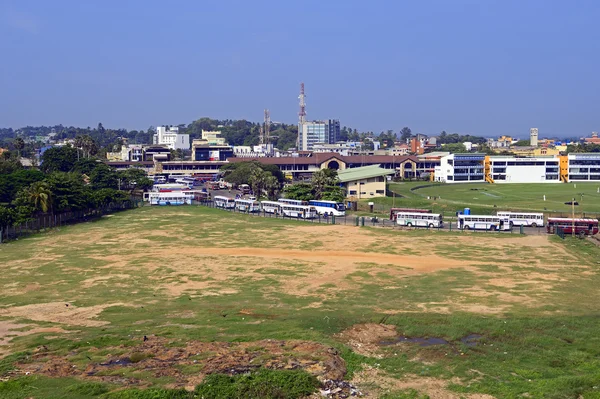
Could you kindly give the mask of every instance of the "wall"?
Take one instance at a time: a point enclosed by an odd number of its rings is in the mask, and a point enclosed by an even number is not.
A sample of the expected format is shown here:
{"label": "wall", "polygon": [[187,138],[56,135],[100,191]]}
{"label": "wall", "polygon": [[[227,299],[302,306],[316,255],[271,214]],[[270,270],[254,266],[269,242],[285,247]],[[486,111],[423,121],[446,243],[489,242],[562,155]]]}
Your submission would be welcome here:
{"label": "wall", "polygon": [[[373,178],[363,179],[346,183],[348,197],[355,197],[359,199],[379,197],[385,196],[386,190],[386,178],[381,176]],[[357,193],[352,193],[354,191]]]}

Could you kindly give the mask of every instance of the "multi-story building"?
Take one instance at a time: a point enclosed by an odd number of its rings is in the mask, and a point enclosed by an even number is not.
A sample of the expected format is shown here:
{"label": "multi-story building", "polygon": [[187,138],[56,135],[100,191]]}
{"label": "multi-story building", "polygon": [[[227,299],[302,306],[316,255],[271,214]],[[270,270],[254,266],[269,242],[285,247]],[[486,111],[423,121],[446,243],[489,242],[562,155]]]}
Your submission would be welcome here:
{"label": "multi-story building", "polygon": [[219,137],[221,133],[221,131],[206,131],[202,130],[202,140],[206,141],[208,145],[227,145],[225,138]]}
{"label": "multi-story building", "polygon": [[511,156],[489,156],[490,173],[494,183],[560,183],[559,172],[559,159],[553,156],[547,157],[522,158]]}
{"label": "multi-story building", "polygon": [[538,128],[530,128],[530,145],[534,147],[537,147],[538,143]]}
{"label": "multi-story building", "polygon": [[190,150],[189,134],[179,134],[179,127],[162,126],[158,126],[156,129],[157,133],[153,137],[153,144],[158,145],[164,145],[171,149],[178,150]]}
{"label": "multi-story building", "polygon": [[567,155],[568,163],[568,177],[569,181],[600,181],[600,153],[573,153]]}
{"label": "multi-story building", "polygon": [[203,140],[193,140],[192,147],[192,161],[225,161],[226,159],[234,156],[234,151],[232,146],[226,145],[214,145],[208,144],[206,140],[202,139]]}
{"label": "multi-story building", "polygon": [[340,124],[339,120],[330,119],[326,121],[316,121],[306,122],[299,124],[298,135],[298,151],[311,151],[315,144],[333,144],[339,141],[340,129]]}
{"label": "multi-story building", "polygon": [[440,159],[440,165],[434,168],[435,180],[449,183],[458,182],[485,182],[484,167],[486,156],[483,154],[471,153],[473,154],[451,154]]}

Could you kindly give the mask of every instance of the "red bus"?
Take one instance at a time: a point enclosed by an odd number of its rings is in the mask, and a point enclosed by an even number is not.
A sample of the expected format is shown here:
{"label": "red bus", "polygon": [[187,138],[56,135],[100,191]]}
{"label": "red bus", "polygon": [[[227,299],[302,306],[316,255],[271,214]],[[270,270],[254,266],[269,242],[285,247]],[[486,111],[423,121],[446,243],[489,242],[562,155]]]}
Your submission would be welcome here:
{"label": "red bus", "polygon": [[574,219],[570,218],[548,218],[547,227],[547,233],[554,234],[559,228],[562,229],[565,235],[571,235],[573,232],[573,223],[574,225],[575,233],[581,237],[588,235],[596,235],[599,231],[599,222],[597,219],[585,218],[578,218]]}
{"label": "red bus", "polygon": [[430,210],[425,209],[407,208],[391,208],[390,213],[390,220],[396,221],[396,213],[401,212],[423,213],[432,213],[432,211]]}

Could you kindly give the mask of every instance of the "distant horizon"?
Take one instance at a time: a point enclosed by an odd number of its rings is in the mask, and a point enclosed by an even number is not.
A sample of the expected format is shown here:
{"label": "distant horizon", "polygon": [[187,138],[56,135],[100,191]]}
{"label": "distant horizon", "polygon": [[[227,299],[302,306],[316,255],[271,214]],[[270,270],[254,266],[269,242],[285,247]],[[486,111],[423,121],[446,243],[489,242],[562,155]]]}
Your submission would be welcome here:
{"label": "distant horizon", "polygon": [[443,130],[486,137],[508,135],[525,139],[533,126],[545,137],[584,137],[600,129],[596,95],[600,90],[600,76],[596,70],[600,57],[596,49],[600,34],[595,24],[600,18],[600,1],[584,0],[569,4],[555,0],[502,1],[432,0],[425,2],[375,0],[369,4],[356,0],[333,2],[307,0],[301,3],[279,2],[275,0],[165,3],[137,1],[100,3],[63,0],[63,8],[42,0],[1,1],[0,6],[0,50],[6,60],[0,80],[0,126],[54,125],[63,120],[74,126],[94,126],[98,123],[134,130],[167,121],[192,121],[197,114],[261,121],[264,108],[270,109],[272,120],[296,124],[300,83],[306,84],[307,119],[339,119],[342,125],[373,133],[409,126],[415,133],[438,134]]}

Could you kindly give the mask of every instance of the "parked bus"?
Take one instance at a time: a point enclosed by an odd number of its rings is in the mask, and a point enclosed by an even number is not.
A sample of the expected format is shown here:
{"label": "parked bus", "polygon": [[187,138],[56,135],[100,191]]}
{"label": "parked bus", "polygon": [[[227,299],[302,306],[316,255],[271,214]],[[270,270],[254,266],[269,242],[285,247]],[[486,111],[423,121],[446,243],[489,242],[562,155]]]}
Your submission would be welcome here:
{"label": "parked bus", "polygon": [[281,208],[283,215],[290,217],[300,218],[305,219],[313,219],[317,217],[317,212],[315,208],[311,206],[301,205],[286,204],[282,204]]}
{"label": "parked bus", "polygon": [[214,200],[215,207],[219,208],[228,209],[233,209],[235,206],[235,200],[232,198],[227,197],[223,196],[216,196],[212,199]]}
{"label": "parked bus", "polygon": [[412,212],[396,212],[396,223],[401,226],[416,227],[420,227],[439,228],[443,227],[443,216],[439,214],[428,213]]}
{"label": "parked bus", "polygon": [[554,234],[558,229],[562,229],[565,235],[569,235],[573,233],[573,223],[575,226],[575,233],[581,237],[588,235],[596,235],[599,231],[599,222],[597,219],[585,218],[578,218],[574,219],[570,218],[548,218],[547,225],[547,233]]}
{"label": "parked bus", "polygon": [[497,212],[498,217],[504,217],[508,218],[511,226],[519,226],[544,227],[544,213],[532,213],[512,212]]}
{"label": "parked bus", "polygon": [[307,201],[297,200],[284,198],[280,198],[279,200],[278,198],[278,202],[286,204],[299,205],[307,205],[308,203]]}
{"label": "parked bus", "polygon": [[323,215],[325,214],[337,216],[345,216],[346,212],[346,208],[344,204],[339,202],[323,200],[312,200],[307,202],[309,205],[314,207],[318,213],[318,214]]}
{"label": "parked bus", "polygon": [[510,220],[506,217],[500,217],[496,215],[470,215],[458,214],[458,225],[460,229],[464,229],[483,230],[510,230]]}
{"label": "parked bus", "polygon": [[390,213],[390,220],[396,220],[396,214],[399,212],[420,213],[430,213],[433,211],[425,209],[407,208],[391,208]]}
{"label": "parked bus", "polygon": [[219,182],[215,181],[209,181],[205,183],[207,184],[206,185],[207,189],[214,190],[218,190],[220,189],[220,185]]}
{"label": "parked bus", "polygon": [[282,214],[282,209],[281,209],[283,205],[281,202],[275,201],[262,201],[260,202],[261,206],[261,210],[265,213],[278,214]]}
{"label": "parked bus", "polygon": [[155,184],[152,189],[153,191],[158,192],[169,192],[187,190],[191,188],[189,184],[171,183],[168,183],[164,184]]}
{"label": "parked bus", "polygon": [[242,184],[238,186],[239,191],[243,194],[242,195],[251,193],[251,187],[247,184]]}
{"label": "parked bus", "polygon": [[255,200],[245,199],[236,199],[235,202],[235,209],[241,212],[249,212],[251,213],[256,212],[260,212],[260,204],[259,202]]}
{"label": "parked bus", "polygon": [[169,205],[190,205],[192,202],[192,197],[182,192],[148,192],[146,197],[150,204],[151,205],[158,205],[162,206]]}

